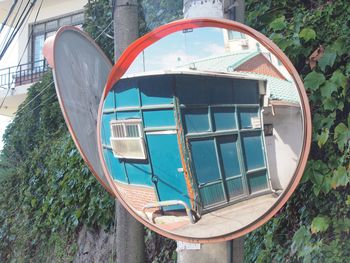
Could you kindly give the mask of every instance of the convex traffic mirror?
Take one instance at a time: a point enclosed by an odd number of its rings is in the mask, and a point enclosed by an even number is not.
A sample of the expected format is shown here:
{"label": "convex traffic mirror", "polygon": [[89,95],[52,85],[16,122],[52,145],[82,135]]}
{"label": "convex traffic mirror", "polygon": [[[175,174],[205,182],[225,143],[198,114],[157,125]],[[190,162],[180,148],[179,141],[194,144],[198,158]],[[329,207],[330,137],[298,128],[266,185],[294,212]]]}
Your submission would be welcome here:
{"label": "convex traffic mirror", "polygon": [[105,174],[114,193],[134,217],[155,231],[171,238],[193,242],[211,242],[227,240],[243,235],[260,226],[275,214],[289,198],[300,180],[310,147],[310,114],[306,95],[301,81],[292,64],[276,45],[255,30],[241,24],[225,20],[195,19],[177,21],[161,27],[134,42],[124,53],[110,73],[100,105],[98,117],[98,141],[100,158]]}

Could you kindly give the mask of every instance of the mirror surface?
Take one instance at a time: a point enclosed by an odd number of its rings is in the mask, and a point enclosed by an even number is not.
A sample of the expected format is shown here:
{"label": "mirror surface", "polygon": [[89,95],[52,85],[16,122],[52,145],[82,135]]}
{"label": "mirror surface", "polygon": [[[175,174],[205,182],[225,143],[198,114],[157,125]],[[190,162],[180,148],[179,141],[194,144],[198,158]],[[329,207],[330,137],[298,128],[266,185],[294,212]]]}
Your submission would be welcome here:
{"label": "mirror surface", "polygon": [[122,78],[116,82],[105,98],[101,119],[101,140],[104,163],[121,197],[134,212],[161,231],[192,239],[211,239],[238,231],[252,224],[276,205],[293,182],[303,148],[304,132],[303,110],[297,86],[283,64],[264,46],[257,39],[237,31],[211,27],[185,29],[165,36],[142,51],[132,63]]}

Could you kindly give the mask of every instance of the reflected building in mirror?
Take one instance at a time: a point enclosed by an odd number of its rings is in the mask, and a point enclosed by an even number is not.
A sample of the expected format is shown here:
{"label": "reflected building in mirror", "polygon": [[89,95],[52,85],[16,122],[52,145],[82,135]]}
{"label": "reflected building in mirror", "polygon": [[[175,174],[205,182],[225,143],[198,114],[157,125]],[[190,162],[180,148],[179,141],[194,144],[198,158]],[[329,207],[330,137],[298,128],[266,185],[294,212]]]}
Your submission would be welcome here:
{"label": "reflected building in mirror", "polygon": [[206,238],[227,234],[245,227],[271,208],[293,179],[294,172],[298,164],[303,140],[303,119],[298,91],[287,72],[272,54],[255,40],[240,33],[214,28],[201,28],[180,31],[163,38],[143,51],[135,60],[125,75],[115,83],[105,99],[101,118],[101,139],[105,164],[120,194],[126,203],[143,218],[152,222],[162,229],[180,235],[196,238]]}

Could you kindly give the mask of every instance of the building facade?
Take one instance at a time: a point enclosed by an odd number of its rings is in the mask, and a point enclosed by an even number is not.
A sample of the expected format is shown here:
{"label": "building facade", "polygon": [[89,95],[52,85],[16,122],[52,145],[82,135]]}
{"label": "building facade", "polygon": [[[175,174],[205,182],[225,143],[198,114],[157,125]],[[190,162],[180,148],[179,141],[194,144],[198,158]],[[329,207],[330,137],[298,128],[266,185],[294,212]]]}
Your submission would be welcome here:
{"label": "building facade", "polygon": [[[48,68],[42,53],[43,44],[46,38],[54,34],[61,26],[68,25],[82,26],[84,19],[84,7],[87,3],[87,0],[63,0],[59,1],[51,0],[44,0],[40,8],[41,1],[28,0],[22,2],[18,1],[8,19],[5,27],[7,31],[11,32],[19,19],[19,15],[24,11],[27,3],[34,5],[28,17],[20,28],[16,37],[7,51],[8,54],[0,62],[0,105],[2,105],[0,109],[0,115],[13,117],[18,107],[24,100],[26,96],[28,88],[34,83],[39,81]],[[4,21],[9,13],[14,1],[8,0],[2,0],[0,3],[0,21]],[[5,35],[3,31],[1,35]]]}

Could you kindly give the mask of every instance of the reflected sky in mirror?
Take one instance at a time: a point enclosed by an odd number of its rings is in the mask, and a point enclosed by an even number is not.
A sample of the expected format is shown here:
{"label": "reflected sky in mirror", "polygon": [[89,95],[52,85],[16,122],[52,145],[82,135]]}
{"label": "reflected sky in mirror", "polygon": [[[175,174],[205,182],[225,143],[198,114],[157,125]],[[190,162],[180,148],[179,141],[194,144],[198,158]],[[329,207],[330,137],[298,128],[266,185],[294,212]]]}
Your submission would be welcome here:
{"label": "reflected sky in mirror", "polygon": [[127,76],[145,72],[174,69],[192,69],[219,72],[228,72],[237,71],[234,67],[258,53],[265,56],[278,70],[286,79],[291,81],[291,77],[285,68],[277,58],[255,39],[245,34],[235,31],[218,28],[204,27],[206,28],[199,28],[183,30],[169,35],[161,39],[147,48],[141,53],[137,57],[131,65],[125,75]]}
{"label": "reflected sky in mirror", "polygon": [[[155,217],[154,224],[161,229],[186,237],[201,238],[209,238],[227,234],[239,230],[255,221],[275,205],[293,180],[303,146],[304,123],[298,90],[292,78],[282,63],[257,40],[239,32],[218,28],[205,27],[177,31],[155,42],[138,55],[122,78],[117,82],[105,103],[105,130],[109,130],[111,125],[130,125],[131,120],[137,121],[145,139],[142,162],[112,155],[113,145],[107,145],[111,135],[106,135],[105,142],[106,159],[110,161],[111,173],[115,172],[115,183],[125,200],[142,218],[149,220],[143,208],[160,201],[176,201],[181,200],[189,205],[198,216],[196,223],[191,225],[186,214],[172,214],[177,208],[151,213],[149,218]],[[116,173],[112,166],[123,164],[128,180],[121,179],[122,169]],[[135,166],[149,169],[140,175],[140,169],[136,170]],[[192,156],[184,161],[180,160],[180,152],[185,156]],[[150,199],[135,200],[143,194]],[[140,184],[149,187],[139,189]],[[186,168],[190,176],[185,177]],[[139,181],[144,178],[148,181]]]}

